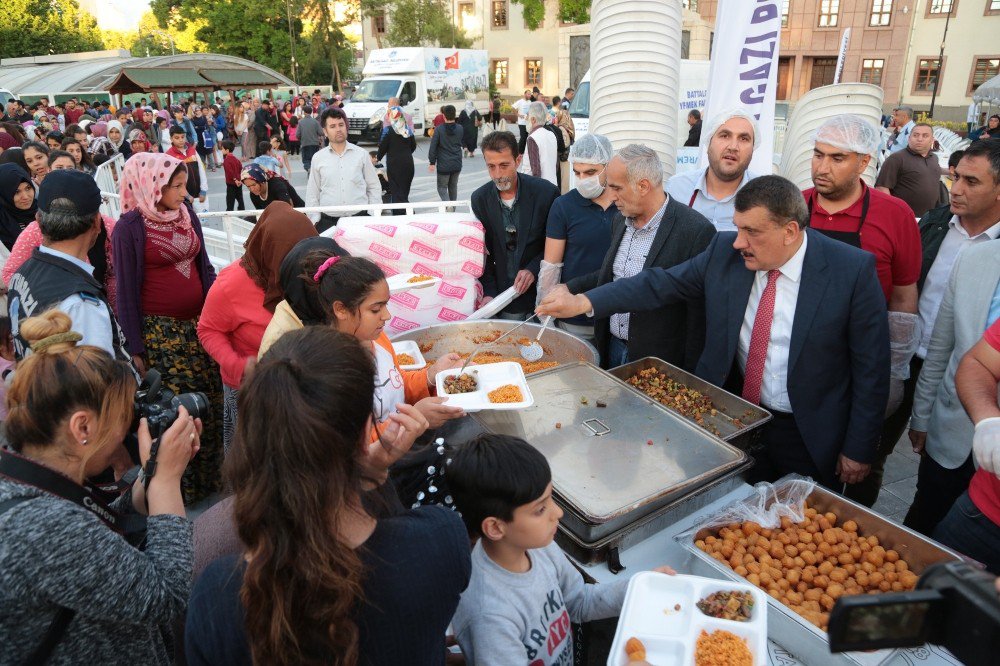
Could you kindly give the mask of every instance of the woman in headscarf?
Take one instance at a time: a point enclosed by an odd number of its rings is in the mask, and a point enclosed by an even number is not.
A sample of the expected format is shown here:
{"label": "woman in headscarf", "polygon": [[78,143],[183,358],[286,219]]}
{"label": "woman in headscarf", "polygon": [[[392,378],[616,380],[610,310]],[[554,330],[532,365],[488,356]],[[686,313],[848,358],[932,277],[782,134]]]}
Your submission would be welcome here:
{"label": "woman in headscarf", "polygon": [[128,144],[130,148],[131,152],[130,158],[142,153],[153,152],[147,135],[141,128],[137,128],[130,131]]}
{"label": "woman in headscarf", "polygon": [[[409,202],[409,195],[415,171],[413,156],[416,146],[413,129],[408,124],[406,115],[400,107],[394,106],[388,112],[389,123],[383,129],[377,154],[378,162],[386,157],[386,162],[390,202],[396,204]],[[397,215],[405,214],[405,210],[397,209],[392,212]]]}
{"label": "woman in headscarf", "polygon": [[18,165],[10,163],[0,164],[0,241],[9,250],[13,249],[15,242],[21,233],[35,218],[37,206],[34,187],[28,173]]}
{"label": "woman in headscarf", "polygon": [[478,138],[479,128],[482,124],[482,114],[476,109],[473,100],[467,100],[464,108],[459,117],[458,121],[463,127],[463,141],[466,157],[473,157],[478,143]]}
{"label": "woman in headscarf", "polygon": [[117,120],[112,120],[107,122],[107,129],[108,139],[116,152],[121,153],[126,160],[130,157],[132,153],[130,145],[126,138],[122,124]]}
{"label": "woman in headscarf", "polygon": [[274,314],[276,307],[283,297],[279,274],[282,262],[291,249],[301,240],[317,236],[315,227],[307,216],[294,210],[286,202],[276,201],[268,206],[244,244],[245,252],[242,258],[223,269],[208,293],[198,326],[198,336],[204,348],[220,366],[224,399],[223,422],[223,450],[228,452],[236,424],[238,391],[245,377],[253,370],[263,335]]}
{"label": "woman in headscarf", "polygon": [[153,366],[161,373],[164,386],[177,393],[204,392],[209,400],[209,414],[205,417],[200,452],[188,468],[182,484],[185,501],[190,504],[220,489],[222,391],[217,365],[201,346],[197,336],[197,325],[208,291],[216,277],[206,249],[201,225],[193,208],[185,199],[188,170],[180,160],[165,154],[147,153],[125,163],[120,184],[122,213],[113,236],[113,256],[118,286],[117,315],[127,340],[128,349],[140,370]]}
{"label": "woman in headscarf", "polygon": [[116,151],[108,138],[108,123],[104,121],[100,121],[89,124],[90,139],[87,146],[87,150],[91,156],[112,156]]}
{"label": "woman in headscarf", "polygon": [[249,164],[242,170],[240,178],[249,191],[250,198],[254,209],[263,210],[274,201],[283,201],[294,207],[302,207],[306,204],[288,181],[257,164]]}

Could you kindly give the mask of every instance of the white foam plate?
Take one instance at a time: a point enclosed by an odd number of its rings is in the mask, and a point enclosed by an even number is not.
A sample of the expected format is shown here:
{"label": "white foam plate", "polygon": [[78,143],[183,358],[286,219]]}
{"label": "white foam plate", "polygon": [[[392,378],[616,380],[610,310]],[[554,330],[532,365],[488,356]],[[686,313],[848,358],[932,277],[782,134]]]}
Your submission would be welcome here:
{"label": "white foam plate", "polygon": [[511,287],[497,295],[494,299],[467,317],[467,320],[489,319],[512,303],[518,294],[514,287]]}
{"label": "white foam plate", "polygon": [[430,276],[430,280],[413,283],[407,281],[422,274],[412,273],[400,273],[387,278],[387,283],[390,290],[390,295],[401,293],[414,290],[427,288],[441,283],[441,278]]}
{"label": "white foam plate", "polygon": [[[646,661],[653,666],[693,666],[697,639],[703,630],[709,633],[718,630],[725,630],[745,639],[752,654],[754,666],[767,666],[767,596],[759,589],[751,585],[687,575],[672,576],[655,572],[642,572],[633,577],[629,584],[607,666],[626,666],[629,660],[624,648],[629,638],[638,638],[647,650]],[[755,602],[750,621],[742,622],[719,619],[704,615],[695,604],[713,592],[724,590],[748,591],[753,594]]]}
{"label": "white foam plate", "polygon": [[395,354],[398,355],[403,353],[408,354],[415,360],[414,364],[399,365],[401,370],[419,370],[428,365],[421,352],[418,344],[415,341],[407,340],[405,341],[397,341],[391,343]]}
{"label": "white foam plate", "polygon": [[[449,394],[445,392],[444,381],[447,377],[459,374],[460,367],[439,372],[436,377],[437,396],[448,398],[446,404],[462,407],[466,412],[484,410],[511,410],[527,408],[534,404],[533,396],[527,384],[522,366],[515,362],[503,362],[481,365],[469,365],[464,372],[475,376],[479,386],[475,392],[457,394]],[[490,403],[488,396],[489,392],[509,383],[520,387],[524,400],[516,403]]]}

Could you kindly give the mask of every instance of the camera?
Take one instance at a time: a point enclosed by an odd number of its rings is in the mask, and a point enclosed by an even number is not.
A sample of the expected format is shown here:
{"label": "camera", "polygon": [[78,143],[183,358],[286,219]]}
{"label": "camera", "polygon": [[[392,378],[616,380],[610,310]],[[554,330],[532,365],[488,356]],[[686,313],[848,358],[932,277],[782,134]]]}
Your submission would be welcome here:
{"label": "camera", "polygon": [[208,400],[204,393],[199,392],[175,394],[169,389],[162,386],[160,373],[153,369],[147,371],[143,381],[135,395],[134,412],[134,427],[138,428],[139,419],[146,418],[151,438],[158,439],[175,422],[179,414],[178,408],[183,405],[193,418],[205,418],[208,414]]}
{"label": "camera", "polygon": [[930,565],[919,580],[913,592],[841,597],[831,612],[828,630],[831,652],[919,646],[928,643],[943,646],[968,666],[995,664],[1000,650],[1000,596],[995,585],[995,577],[964,562],[955,561]]}

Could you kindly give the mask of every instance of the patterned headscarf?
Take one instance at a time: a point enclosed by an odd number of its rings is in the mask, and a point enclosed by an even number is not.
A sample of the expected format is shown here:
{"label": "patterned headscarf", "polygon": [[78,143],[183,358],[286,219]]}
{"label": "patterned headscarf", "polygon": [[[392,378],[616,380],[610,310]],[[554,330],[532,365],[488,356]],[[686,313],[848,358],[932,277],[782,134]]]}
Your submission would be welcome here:
{"label": "patterned headscarf", "polygon": [[250,179],[260,183],[267,182],[271,177],[271,173],[258,164],[252,163],[244,167],[240,175],[240,180]]}
{"label": "patterned headscarf", "polygon": [[137,208],[148,221],[166,224],[173,224],[182,229],[191,228],[190,216],[186,205],[182,205],[176,210],[159,211],[156,207],[161,198],[162,189],[166,187],[178,167],[183,166],[181,161],[164,153],[143,153],[126,161],[120,184],[122,213],[125,213]]}
{"label": "patterned headscarf", "polygon": [[394,106],[389,108],[387,115],[388,124],[383,129],[381,137],[383,138],[392,130],[404,138],[409,138],[413,132],[411,120],[399,106]]}

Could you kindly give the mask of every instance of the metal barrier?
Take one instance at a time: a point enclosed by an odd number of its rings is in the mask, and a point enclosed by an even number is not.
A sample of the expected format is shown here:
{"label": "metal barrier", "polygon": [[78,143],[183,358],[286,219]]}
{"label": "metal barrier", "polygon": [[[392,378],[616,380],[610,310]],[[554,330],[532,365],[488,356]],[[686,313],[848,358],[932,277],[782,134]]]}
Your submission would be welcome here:
{"label": "metal barrier", "polygon": [[117,219],[121,216],[120,199],[118,192],[118,181],[121,175],[125,160],[121,153],[116,153],[112,158],[98,166],[93,177],[102,193],[103,200],[100,211],[113,219]]}
{"label": "metal barrier", "polygon": [[[404,204],[377,204],[361,206],[357,205],[304,207],[294,209],[305,214],[322,213],[338,217],[344,215],[356,215],[359,208],[375,218],[387,213],[401,209],[408,215],[422,213],[471,212],[471,203],[468,199],[463,201],[412,202]],[[259,216],[265,211],[261,209],[240,211],[214,211],[198,214],[199,219],[223,218],[229,216],[242,218]]]}

